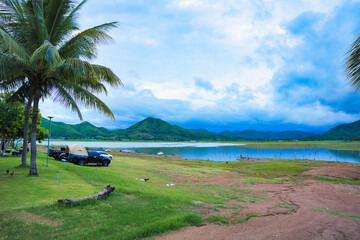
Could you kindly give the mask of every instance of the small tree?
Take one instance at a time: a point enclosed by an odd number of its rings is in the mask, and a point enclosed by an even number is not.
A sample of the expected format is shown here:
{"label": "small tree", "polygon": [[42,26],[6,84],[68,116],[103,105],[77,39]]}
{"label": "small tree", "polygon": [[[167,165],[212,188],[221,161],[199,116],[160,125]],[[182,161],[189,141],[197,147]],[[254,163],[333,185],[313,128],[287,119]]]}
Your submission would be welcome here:
{"label": "small tree", "polygon": [[11,141],[21,136],[22,134],[22,129],[21,120],[22,116],[23,108],[22,104],[20,102],[8,103],[7,104],[6,99],[9,94],[1,93],[0,96],[0,124],[1,146],[1,156],[4,156],[7,149]]}
{"label": "small tree", "polygon": [[[0,134],[1,138],[0,151],[1,156],[4,156],[7,149],[11,144],[13,148],[16,147],[15,142],[19,142],[23,136],[23,131],[25,120],[24,110],[25,108],[24,104],[18,101],[12,102],[14,101],[9,102],[8,99],[13,93],[12,92],[8,93],[0,93]],[[44,138],[48,136],[48,131],[44,128],[40,126],[42,119],[40,112],[39,114],[37,124],[37,131],[36,140],[39,141],[43,140]],[[27,146],[23,147],[26,153]],[[26,139],[27,142],[31,139]],[[21,166],[24,166],[23,162]],[[30,123],[31,125],[31,118]]]}

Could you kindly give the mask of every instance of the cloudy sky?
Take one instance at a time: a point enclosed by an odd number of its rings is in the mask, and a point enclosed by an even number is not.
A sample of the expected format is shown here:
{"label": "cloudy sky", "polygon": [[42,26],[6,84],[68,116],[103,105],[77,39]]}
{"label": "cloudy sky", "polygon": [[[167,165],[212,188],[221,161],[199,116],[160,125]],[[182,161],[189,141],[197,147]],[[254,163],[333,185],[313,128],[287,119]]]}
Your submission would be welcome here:
{"label": "cloudy sky", "polygon": [[[292,129],[316,132],[322,132],[338,124],[352,122],[360,119],[360,97],[347,82],[344,71],[344,56],[349,46],[360,33],[360,1],[350,0],[156,0],[90,0],[83,6],[79,18],[80,28],[84,29],[107,22],[118,21],[120,27],[110,32],[114,40],[111,44],[99,47],[99,55],[95,62],[110,67],[121,79],[125,86],[117,88],[110,88],[107,96],[100,95],[101,99],[109,106],[116,116],[116,121],[112,121],[99,113],[90,109],[82,108],[84,119],[98,126],[103,126],[110,129],[127,127],[147,117],[156,117],[186,128],[205,128],[212,131],[253,129],[279,131]],[[43,116],[53,115],[55,121],[62,121],[68,123],[80,123],[77,115],[47,99],[40,106]]]}

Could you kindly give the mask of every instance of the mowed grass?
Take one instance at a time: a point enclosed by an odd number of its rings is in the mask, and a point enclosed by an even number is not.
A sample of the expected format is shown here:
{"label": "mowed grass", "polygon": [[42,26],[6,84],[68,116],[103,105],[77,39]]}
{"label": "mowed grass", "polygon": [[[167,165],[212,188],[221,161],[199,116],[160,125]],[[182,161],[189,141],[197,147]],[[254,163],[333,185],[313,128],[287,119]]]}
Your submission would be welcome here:
{"label": "mowed grass", "polygon": [[[130,159],[115,159],[109,167],[82,167],[50,160],[49,168],[47,166],[42,174],[42,166],[46,161],[46,155],[40,152],[38,160],[39,172],[39,177],[28,177],[29,168],[19,168],[19,158],[0,158],[1,179],[1,187],[0,191],[1,199],[0,222],[0,239],[51,239],[56,238],[79,239],[136,239],[145,237],[190,225],[196,225],[202,221],[201,217],[191,212],[192,206],[191,201],[194,196],[188,191],[178,188],[170,188],[166,186],[168,179],[160,174],[155,174],[148,169],[145,162],[142,167],[138,167],[139,161],[132,165]],[[116,190],[107,199],[87,201],[71,206],[61,206],[56,203],[58,198],[68,198],[88,196],[100,191],[108,184],[115,186]],[[16,171],[14,176],[6,175],[5,171],[9,168]],[[142,177],[150,177],[152,181],[144,182],[135,180]],[[57,184],[56,174],[59,170],[59,184]]]}
{"label": "mowed grass", "polygon": [[[219,208],[235,208],[227,205],[227,201],[231,199],[240,202],[249,202],[264,201],[267,196],[254,194],[250,189],[240,189],[233,185],[188,181],[189,178],[203,179],[237,172],[242,181],[285,181],[301,178],[301,172],[323,164],[311,161],[273,160],[266,162],[229,162],[195,161],[172,158],[140,156],[125,154],[117,154],[109,167],[81,166],[64,163],[49,159],[49,166],[42,171],[42,166],[46,164],[46,154],[39,151],[37,160],[39,176],[35,177],[28,176],[29,168],[20,168],[20,157],[10,157],[0,158],[0,239],[54,239],[58,238],[73,239],[136,239],[151,238],[156,235],[191,225],[201,224],[203,215],[197,214],[194,210],[202,207],[200,203],[218,204]],[[82,197],[94,194],[100,191],[108,184],[116,187],[115,191],[108,197],[100,200],[91,200],[67,206],[57,204],[57,198],[67,198]],[[14,177],[5,173],[6,169],[15,170]],[[136,180],[140,178],[151,178],[146,182]],[[174,183],[176,186],[168,187],[168,183]],[[59,184],[57,184],[57,170],[59,174]],[[219,221],[214,218],[210,221]]]}

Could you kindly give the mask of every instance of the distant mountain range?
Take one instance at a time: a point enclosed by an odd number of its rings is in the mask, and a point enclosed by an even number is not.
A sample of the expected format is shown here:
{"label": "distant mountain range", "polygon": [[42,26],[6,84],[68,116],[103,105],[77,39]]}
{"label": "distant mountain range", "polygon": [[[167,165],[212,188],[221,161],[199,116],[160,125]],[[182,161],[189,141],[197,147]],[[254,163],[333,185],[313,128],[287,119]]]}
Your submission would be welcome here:
{"label": "distant mountain range", "polygon": [[225,131],[220,134],[225,135],[239,140],[243,139],[250,140],[277,140],[294,139],[298,139],[306,137],[312,136],[315,134],[306,132],[298,131],[282,131],[280,132],[264,131],[246,130],[244,131],[235,131],[233,132],[229,131]]}
{"label": "distant mountain range", "polygon": [[[57,139],[61,138],[70,139],[96,139],[119,140],[146,140],[169,141],[189,141],[193,140],[200,141],[229,141],[233,140],[232,138],[227,136],[208,132],[196,132],[173,125],[170,124],[160,119],[149,117],[133,125],[126,129],[109,130],[105,128],[100,128],[95,126],[88,122],[84,122],[79,124],[67,124],[60,122],[51,122],[51,137]],[[41,125],[47,129],[49,128],[49,120],[43,118]]]}
{"label": "distant mountain range", "polygon": [[[284,140],[291,139],[314,140],[349,140],[360,139],[360,121],[349,124],[340,125],[331,129],[326,133],[315,135],[311,133],[299,131],[284,131],[280,132],[248,130],[242,131],[225,131],[219,134],[209,132],[205,129],[195,129],[189,130],[166,122],[160,119],[149,117],[125,129],[110,130],[102,127],[97,127],[86,121],[79,124],[68,124],[60,122],[56,122],[52,121],[51,126],[51,137],[57,139],[91,139],[114,140],[142,140],[165,141],[226,141],[249,140]],[[41,126],[48,129],[49,125],[49,120],[43,118]]]}

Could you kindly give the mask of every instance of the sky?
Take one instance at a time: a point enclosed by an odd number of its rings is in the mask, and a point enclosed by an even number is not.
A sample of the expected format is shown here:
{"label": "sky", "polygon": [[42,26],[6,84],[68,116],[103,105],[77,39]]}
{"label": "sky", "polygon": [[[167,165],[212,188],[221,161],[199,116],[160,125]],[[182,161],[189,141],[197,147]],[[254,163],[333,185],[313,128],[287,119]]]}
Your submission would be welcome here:
{"label": "sky", "polygon": [[[98,47],[98,57],[93,63],[100,64],[108,67],[120,77],[125,86],[115,88],[109,87],[108,95],[98,95],[110,108],[117,119],[114,121],[94,110],[80,106],[85,120],[95,125],[112,129],[125,128],[147,117],[155,117],[188,129],[204,128],[214,132],[242,130],[250,129],[272,131],[299,130],[317,133],[324,132],[337,125],[356,121],[360,119],[360,95],[349,85],[344,71],[345,55],[351,43],[360,35],[360,1],[350,0],[156,0],[89,0],[81,9],[78,21],[82,30],[107,22],[118,21],[119,27],[109,32],[113,39],[112,43]],[[39,105],[43,117],[54,116],[53,120],[69,123],[80,123],[78,115],[48,98]]]}

